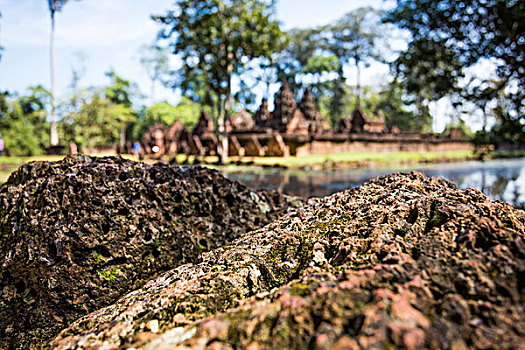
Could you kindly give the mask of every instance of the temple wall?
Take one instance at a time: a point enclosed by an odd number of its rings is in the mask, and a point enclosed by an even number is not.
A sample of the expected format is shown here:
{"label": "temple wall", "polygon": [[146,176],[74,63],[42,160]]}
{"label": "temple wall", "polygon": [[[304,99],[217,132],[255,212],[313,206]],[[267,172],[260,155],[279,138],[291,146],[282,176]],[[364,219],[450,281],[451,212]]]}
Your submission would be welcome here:
{"label": "temple wall", "polygon": [[301,145],[289,143],[291,155],[300,156],[312,154],[349,153],[356,152],[399,152],[403,151],[410,152],[441,152],[459,150],[474,150],[474,146],[471,142],[464,140],[442,140],[436,141],[414,140],[405,140],[400,139],[396,140],[369,140],[353,141],[349,140],[336,142],[328,140],[315,140]]}

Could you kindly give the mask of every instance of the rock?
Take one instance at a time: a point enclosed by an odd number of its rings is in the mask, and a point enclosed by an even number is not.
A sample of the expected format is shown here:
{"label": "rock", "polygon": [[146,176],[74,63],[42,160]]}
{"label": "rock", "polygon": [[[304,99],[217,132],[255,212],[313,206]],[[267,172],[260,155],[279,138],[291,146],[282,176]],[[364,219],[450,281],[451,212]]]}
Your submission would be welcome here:
{"label": "rock", "polygon": [[[185,263],[200,262],[201,253],[225,244],[275,219],[291,205],[291,199],[275,192],[253,191],[236,182],[229,181],[217,172],[203,168],[177,168],[158,163],[152,166],[118,158],[95,158],[80,155],[70,156],[59,162],[34,162],[23,166],[13,173],[0,190],[0,348],[37,348],[79,317],[115,302],[119,297],[140,287],[158,274]],[[146,323],[153,334],[158,330],[158,324]]]}
{"label": "rock", "polygon": [[[138,290],[128,294],[112,305],[81,318],[59,334],[48,346],[57,349],[155,349],[221,349],[244,348],[257,349],[350,348],[519,348],[525,342],[525,255],[523,250],[525,235],[525,213],[505,203],[491,200],[475,189],[459,190],[452,183],[413,172],[385,176],[355,188],[323,198],[310,200],[307,205],[262,228],[246,234],[232,243],[203,254],[200,263],[183,265],[161,275]],[[141,325],[151,320],[158,320],[158,332],[145,335]]]}

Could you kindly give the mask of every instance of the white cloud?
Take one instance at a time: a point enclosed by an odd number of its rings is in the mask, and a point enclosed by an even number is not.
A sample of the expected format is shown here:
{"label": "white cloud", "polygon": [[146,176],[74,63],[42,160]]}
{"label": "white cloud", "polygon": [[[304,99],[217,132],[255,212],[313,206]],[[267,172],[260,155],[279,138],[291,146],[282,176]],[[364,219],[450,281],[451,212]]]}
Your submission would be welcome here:
{"label": "white cloud", "polygon": [[[150,18],[151,14],[163,13],[172,4],[172,0],[149,1],[133,0],[84,0],[82,1],[72,1],[66,4],[62,10],[55,15],[56,29],[56,47],[110,46],[121,43],[135,41],[154,40],[158,27]],[[26,1],[0,0],[0,8],[2,8],[2,41],[4,46],[48,46],[50,26],[49,11],[45,1]]]}
{"label": "white cloud", "polygon": [[[136,82],[141,91],[145,93],[149,92],[150,82],[139,61],[141,45],[152,43],[160,27],[149,18],[153,14],[163,14],[168,9],[173,7],[174,0],[70,0],[56,16],[56,75],[58,96],[64,94],[71,78],[71,69],[74,53],[80,51],[87,55],[85,76],[81,82],[83,86],[107,84],[107,79],[104,75],[112,66],[121,77]],[[49,60],[48,53],[50,22],[47,2],[43,0],[0,0],[0,8],[2,13],[0,41],[5,50],[0,66],[0,89],[6,89],[22,91],[29,86],[37,84],[49,85]],[[361,6],[383,6],[383,0],[331,0],[322,2],[315,0],[280,0],[278,4],[278,16],[286,28],[298,26],[302,27],[330,23],[349,11]],[[374,84],[384,79],[385,67],[374,66],[363,72],[363,84]],[[171,101],[178,100],[173,90],[156,87],[157,99],[167,98]],[[355,74],[351,68],[348,72],[349,84],[355,80]],[[271,96],[279,87],[272,86]]]}

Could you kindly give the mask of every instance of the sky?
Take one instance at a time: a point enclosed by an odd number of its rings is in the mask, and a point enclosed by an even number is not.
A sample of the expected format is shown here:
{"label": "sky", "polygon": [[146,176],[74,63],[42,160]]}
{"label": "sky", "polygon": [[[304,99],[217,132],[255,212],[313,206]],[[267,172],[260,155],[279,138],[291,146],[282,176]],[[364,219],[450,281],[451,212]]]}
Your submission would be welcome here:
{"label": "sky", "polygon": [[[146,96],[151,90],[151,82],[144,68],[140,63],[141,48],[154,42],[159,26],[149,18],[153,14],[164,14],[168,9],[173,8],[174,0],[70,0],[56,16],[55,42],[56,48],[56,93],[59,98],[64,97],[71,82],[72,69],[84,66],[83,75],[80,83],[82,87],[101,86],[110,82],[104,74],[112,69],[122,77],[136,83],[140,91]],[[50,20],[47,0],[0,0],[0,46],[4,47],[0,64],[0,89],[24,93],[28,87],[40,84],[50,88],[49,57]],[[386,6],[384,0],[279,0],[277,6],[277,17],[283,29],[298,27],[311,27],[332,23],[348,12],[359,7],[372,6],[379,8]],[[378,64],[370,67],[362,73],[362,80],[364,84],[375,86],[383,84],[388,80],[388,66]],[[156,86],[155,100],[166,100],[171,103],[177,103],[180,98],[179,94],[170,89]],[[350,84],[355,81],[355,71],[347,68],[345,73]]]}

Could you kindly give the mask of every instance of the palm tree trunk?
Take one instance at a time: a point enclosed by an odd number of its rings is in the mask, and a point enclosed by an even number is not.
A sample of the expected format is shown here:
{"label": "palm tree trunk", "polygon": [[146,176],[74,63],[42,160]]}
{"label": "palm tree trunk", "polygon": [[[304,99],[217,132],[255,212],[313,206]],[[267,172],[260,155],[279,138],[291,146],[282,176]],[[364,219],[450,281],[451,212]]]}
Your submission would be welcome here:
{"label": "palm tree trunk", "polygon": [[356,108],[358,108],[360,107],[361,97],[361,88],[360,73],[359,60],[356,60],[356,70],[357,74],[356,93]]}
{"label": "palm tree trunk", "polygon": [[51,146],[57,146],[59,143],[57,128],[56,102],[55,95],[55,73],[54,68],[55,64],[54,45],[54,31],[55,27],[54,12],[51,15],[51,25],[50,48],[50,65],[51,87],[51,119],[50,138],[50,142]]}

